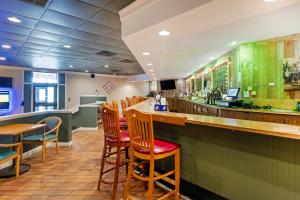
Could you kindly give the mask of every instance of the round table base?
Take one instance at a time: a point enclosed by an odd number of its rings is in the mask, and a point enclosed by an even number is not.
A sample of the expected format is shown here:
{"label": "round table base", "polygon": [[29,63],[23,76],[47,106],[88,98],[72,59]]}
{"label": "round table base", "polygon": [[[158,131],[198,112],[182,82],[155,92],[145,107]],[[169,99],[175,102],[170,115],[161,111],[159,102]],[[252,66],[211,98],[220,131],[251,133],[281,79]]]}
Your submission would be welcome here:
{"label": "round table base", "polygon": [[[0,178],[7,178],[16,176],[15,170],[15,166],[10,166],[5,168],[1,170],[0,171]],[[21,164],[20,167],[20,174],[22,174],[30,170],[31,166],[28,164]]]}

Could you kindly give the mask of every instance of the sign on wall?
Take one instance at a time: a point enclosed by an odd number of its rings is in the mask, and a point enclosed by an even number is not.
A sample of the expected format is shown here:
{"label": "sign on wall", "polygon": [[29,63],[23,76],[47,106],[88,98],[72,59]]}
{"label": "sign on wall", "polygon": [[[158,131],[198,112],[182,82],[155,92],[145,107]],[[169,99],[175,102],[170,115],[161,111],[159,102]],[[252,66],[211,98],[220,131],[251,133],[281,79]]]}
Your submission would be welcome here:
{"label": "sign on wall", "polygon": [[113,91],[115,88],[113,84],[109,81],[103,86],[103,87],[105,91],[109,94],[112,92],[113,92]]}

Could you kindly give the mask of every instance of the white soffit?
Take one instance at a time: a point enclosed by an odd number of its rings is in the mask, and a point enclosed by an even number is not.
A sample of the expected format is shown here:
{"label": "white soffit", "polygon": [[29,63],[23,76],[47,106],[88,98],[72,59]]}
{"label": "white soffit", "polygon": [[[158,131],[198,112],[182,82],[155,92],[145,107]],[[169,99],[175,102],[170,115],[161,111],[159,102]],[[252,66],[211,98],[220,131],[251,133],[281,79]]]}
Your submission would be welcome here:
{"label": "white soffit", "polygon": [[[300,32],[300,28],[298,21],[300,17],[300,0],[279,0],[267,3],[262,0],[217,0],[202,2],[203,3],[195,8],[195,1],[191,0],[187,0],[183,1],[175,0],[167,5],[163,3],[170,0],[161,0],[147,1],[141,0],[135,2],[120,12],[122,25],[122,31],[123,39],[127,45],[147,74],[151,74],[150,69],[153,69],[157,79],[181,78],[185,77],[202,66],[210,62],[210,57],[216,57],[220,56],[234,47],[228,44],[234,41],[241,43],[265,39],[292,34]],[[162,30],[167,30],[171,33],[170,36],[162,37],[157,34]],[[151,52],[151,56],[143,56],[142,52]],[[167,11],[169,15],[161,14],[162,11]],[[149,20],[145,20],[146,17],[155,19]],[[194,6],[188,7],[189,2]],[[152,63],[152,66],[148,66],[147,63]],[[185,8],[180,10],[181,6]],[[167,15],[171,17],[166,19]]]}

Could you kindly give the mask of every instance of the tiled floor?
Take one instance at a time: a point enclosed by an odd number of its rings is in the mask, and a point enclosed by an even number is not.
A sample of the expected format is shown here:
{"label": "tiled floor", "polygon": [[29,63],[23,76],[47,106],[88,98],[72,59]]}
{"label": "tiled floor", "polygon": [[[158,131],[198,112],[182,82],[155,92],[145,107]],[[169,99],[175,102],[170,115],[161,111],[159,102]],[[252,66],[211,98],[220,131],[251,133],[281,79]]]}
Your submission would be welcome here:
{"label": "tiled floor", "polygon": [[[59,199],[66,200],[95,200],[93,199],[104,200],[111,198],[111,185],[102,184],[101,191],[97,191],[97,185],[103,140],[103,134],[101,130],[100,131],[90,132],[78,132],[73,135],[73,143],[72,147],[60,147],[60,153],[57,155],[52,147],[47,148],[47,155],[45,164],[42,162],[40,152],[21,162],[31,164],[31,170],[28,172],[20,176],[18,180],[14,178],[6,179],[0,179],[0,200],[4,200],[8,199],[15,200],[55,200]],[[143,186],[135,189],[132,199],[146,199],[146,192]],[[118,184],[118,199],[122,199],[123,184]],[[121,170],[121,177],[125,175],[125,168]],[[155,194],[161,195],[162,191],[157,189]],[[108,174],[108,179],[113,176]]]}

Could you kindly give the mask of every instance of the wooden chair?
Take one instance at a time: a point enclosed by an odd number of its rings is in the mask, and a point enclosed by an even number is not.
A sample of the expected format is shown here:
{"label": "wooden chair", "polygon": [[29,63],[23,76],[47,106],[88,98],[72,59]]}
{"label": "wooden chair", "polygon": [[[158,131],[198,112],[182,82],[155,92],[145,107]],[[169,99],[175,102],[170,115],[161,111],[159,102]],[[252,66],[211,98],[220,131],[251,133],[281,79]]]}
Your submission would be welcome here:
{"label": "wooden chair", "polygon": [[[119,117],[119,121],[120,129],[125,130],[129,129],[128,128],[128,126],[127,119],[125,117]],[[120,116],[119,114],[118,105],[117,101],[112,101],[112,108],[116,110],[118,115],[119,116]]]}
{"label": "wooden chair", "polygon": [[[129,137],[128,132],[124,130],[120,130],[119,123],[118,124],[119,118],[116,110],[106,106],[102,109],[103,122],[104,138],[104,147],[102,153],[100,172],[98,184],[98,189],[99,191],[102,183],[109,184],[113,184],[113,188],[112,197],[113,200],[116,198],[117,188],[117,184],[126,181],[125,179],[119,181],[119,167],[126,165],[126,169],[128,169],[128,149],[130,145],[130,141]],[[110,182],[103,179],[103,175],[115,169],[114,177],[114,181]],[[125,151],[126,155],[126,161],[121,163],[121,151]],[[104,171],[104,167],[105,163],[112,164],[116,166]],[[116,153],[116,162],[114,163],[107,160]],[[111,152],[112,148],[116,148],[116,152]]]}
{"label": "wooden chair", "polygon": [[138,97],[134,96],[132,97],[133,101],[133,104],[137,104],[138,102]]}
{"label": "wooden chair", "polygon": [[127,99],[127,103],[128,107],[132,106],[133,104],[134,106],[133,99],[134,98],[125,98]]}
{"label": "wooden chair", "polygon": [[127,108],[126,101],[125,100],[121,100],[121,104],[123,117],[125,117],[125,109]]}
{"label": "wooden chair", "polygon": [[15,148],[15,150],[12,149],[7,151],[1,152],[0,153],[0,164],[2,164],[11,160],[16,159],[16,178],[19,178],[20,168],[20,160],[21,154],[20,156],[21,150],[21,143],[15,143],[13,144],[0,144],[0,148]]}
{"label": "wooden chair", "polygon": [[138,102],[140,102],[144,101],[144,97],[140,96],[138,98]]}
{"label": "wooden chair", "polygon": [[58,137],[59,129],[62,123],[62,121],[59,117],[53,116],[46,118],[38,122],[37,124],[44,124],[48,125],[44,128],[44,130],[42,134],[37,134],[29,136],[23,138],[22,143],[25,144],[38,144],[42,145],[42,157],[43,161],[45,161],[46,155],[46,145],[51,142],[56,142],[56,151],[58,155]]}
{"label": "wooden chair", "polygon": [[[134,110],[127,111],[126,114],[129,123],[130,147],[130,157],[128,173],[124,193],[124,199],[127,200],[131,190],[133,188],[137,185],[131,187],[131,180],[132,176],[142,181],[148,181],[148,191],[147,200],[153,200],[154,181],[162,179],[170,183],[175,186],[175,189],[159,198],[160,199],[164,199],[168,197],[173,194],[175,194],[176,200],[180,199],[179,187],[180,185],[180,145],[166,141],[162,140],[154,139],[153,128],[152,115],[143,113],[133,109]],[[171,156],[175,156],[175,169],[162,175],[154,171],[155,167],[154,164],[155,160],[166,158]],[[142,172],[144,176],[137,174],[135,169],[142,167],[141,166],[148,162],[150,163],[150,168],[148,177],[146,177],[146,174]],[[175,173],[175,180],[168,178],[166,178]],[[144,162],[135,162],[134,159],[136,158],[140,159]]]}

